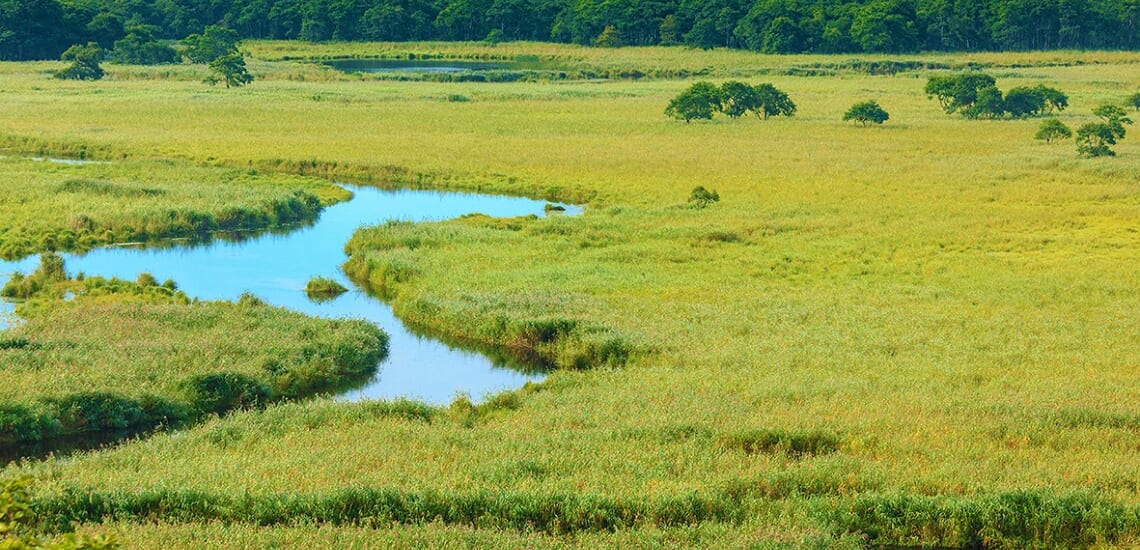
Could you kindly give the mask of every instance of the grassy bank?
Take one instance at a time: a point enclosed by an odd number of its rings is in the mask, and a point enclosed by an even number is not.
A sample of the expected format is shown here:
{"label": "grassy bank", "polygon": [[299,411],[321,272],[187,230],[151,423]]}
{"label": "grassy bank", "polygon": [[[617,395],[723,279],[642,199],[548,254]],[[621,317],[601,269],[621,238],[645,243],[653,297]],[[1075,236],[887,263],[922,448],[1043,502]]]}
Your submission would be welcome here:
{"label": "grassy bank", "polygon": [[0,158],[0,167],[6,176],[0,184],[0,205],[6,213],[0,221],[0,257],[11,259],[46,250],[82,251],[106,244],[128,242],[153,242],[170,237],[206,239],[213,232],[282,228],[314,221],[324,205],[349,198],[349,193],[324,181],[299,177],[259,175],[256,171],[205,167],[182,161],[125,160],[114,150],[57,142],[10,138],[0,152],[10,155],[56,155],[89,160],[82,164],[14,156]]}
{"label": "grassy bank", "polygon": [[[0,385],[8,389],[0,403],[0,443],[12,445],[83,434],[114,432],[124,436],[159,427],[177,427],[213,414],[224,414],[238,408],[257,408],[276,401],[303,398],[370,378],[387,349],[386,335],[364,321],[335,321],[311,318],[264,304],[250,295],[236,303],[191,301],[170,282],[161,285],[144,275],[136,282],[90,278],[65,280],[40,268],[37,272],[15,280],[4,289],[30,291],[34,296],[18,310],[24,320],[16,327],[0,332]],[[75,298],[62,301],[65,291]]]}
{"label": "grassy bank", "polygon": [[[892,545],[1024,547],[1133,546],[1138,543],[1140,389],[1134,373],[1140,354],[1140,224],[1140,143],[1132,126],[1113,159],[1078,159],[1073,142],[1045,144],[1032,139],[1040,120],[973,121],[947,115],[921,92],[927,77],[984,56],[1001,89],[1042,84],[1067,92],[1071,106],[1058,117],[1072,128],[1093,120],[1092,108],[1137,92],[1136,53],[1067,52],[906,57],[932,65],[889,75],[846,69],[822,78],[780,68],[849,64],[847,58],[775,58],[736,52],[647,49],[553,51],[633,66],[719,67],[701,78],[771,82],[797,102],[795,118],[681,123],[664,117],[664,106],[693,79],[481,83],[381,82],[349,78],[292,80],[287,56],[338,57],[347,46],[250,45],[251,51],[282,50],[250,65],[266,77],[238,90],[212,89],[190,79],[58,83],[23,65],[2,64],[13,108],[0,113],[0,133],[43,143],[91,143],[135,158],[168,155],[221,166],[392,184],[590,200],[582,216],[503,220],[475,217],[423,225],[393,224],[358,232],[346,270],[392,300],[397,313],[446,334],[594,368],[558,370],[542,384],[497,397],[478,409],[465,400],[418,416],[391,412],[409,405],[298,404],[233,415],[108,451],[6,469],[35,476],[36,497],[61,521],[109,522],[129,538],[187,547],[222,540],[248,545],[359,540],[378,525],[377,539],[443,545],[454,538],[512,546],[771,546]],[[884,127],[860,128],[840,121],[853,102],[876,99],[892,116]],[[698,210],[686,201],[696,185],[719,192],[720,202]],[[591,354],[609,342],[629,351],[620,362]],[[547,56],[546,46],[509,45],[521,55]],[[178,125],[162,124],[176,104],[182,109]],[[460,45],[454,51],[482,55],[482,46]]]}

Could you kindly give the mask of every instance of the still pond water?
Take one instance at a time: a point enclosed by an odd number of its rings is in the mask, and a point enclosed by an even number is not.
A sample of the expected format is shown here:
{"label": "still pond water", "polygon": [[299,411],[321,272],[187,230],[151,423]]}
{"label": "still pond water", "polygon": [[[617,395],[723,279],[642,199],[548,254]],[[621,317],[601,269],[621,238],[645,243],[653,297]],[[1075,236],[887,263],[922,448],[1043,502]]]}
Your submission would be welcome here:
{"label": "still pond water", "polygon": [[385,59],[342,59],[327,61],[325,64],[339,71],[349,73],[446,73],[479,72],[499,70],[549,70],[558,68],[556,64],[537,60],[479,61],[440,59],[393,60]]}
{"label": "still pond water", "polygon": [[[346,186],[355,193],[353,200],[326,208],[315,224],[284,234],[265,234],[239,242],[216,240],[209,243],[165,248],[108,247],[81,255],[63,254],[68,272],[134,280],[140,272],[149,272],[160,281],[172,278],[187,295],[205,300],[237,300],[243,292],[251,292],[267,302],[307,314],[333,318],[363,318],[376,324],[390,335],[390,354],[381,364],[377,375],[368,385],[341,395],[344,400],[382,399],[406,397],[443,405],[461,393],[477,400],[490,393],[522,386],[526,382],[543,378],[541,374],[525,373],[479,352],[452,347],[430,337],[415,334],[394,316],[389,306],[352,285],[338,267],[347,259],[342,247],[357,228],[393,220],[424,221],[448,219],[475,212],[497,217],[544,215],[545,202],[521,198],[421,191],[385,191],[367,187]],[[314,303],[307,298],[303,288],[314,275],[333,278],[352,290],[328,302]],[[6,281],[13,272],[31,273],[39,265],[38,255],[14,262],[0,261],[0,282]],[[13,321],[11,304],[0,300],[0,328]],[[566,213],[575,214],[580,210],[568,205]]]}

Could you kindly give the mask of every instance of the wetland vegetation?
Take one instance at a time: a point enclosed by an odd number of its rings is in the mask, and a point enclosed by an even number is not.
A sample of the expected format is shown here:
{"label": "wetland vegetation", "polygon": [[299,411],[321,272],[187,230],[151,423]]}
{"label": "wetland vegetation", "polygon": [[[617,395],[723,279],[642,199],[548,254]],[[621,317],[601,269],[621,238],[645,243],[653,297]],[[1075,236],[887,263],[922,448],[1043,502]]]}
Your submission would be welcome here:
{"label": "wetland vegetation", "polygon": [[[32,298],[22,306],[23,322],[0,333],[0,373],[9,410],[33,411],[43,426],[73,426],[54,407],[80,392],[98,391],[195,411],[195,424],[94,452],[10,463],[0,477],[28,476],[37,533],[50,538],[75,528],[145,547],[392,544],[533,547],[791,546],[1130,547],[1140,544],[1140,389],[1134,368],[1140,355],[1140,200],[1140,140],[1119,139],[1113,157],[1079,158],[1074,149],[1032,139],[1042,120],[951,118],[923,91],[930,78],[983,65],[1004,90],[1042,86],[1065,91],[1069,107],[1052,115],[1072,128],[1100,121],[1099,105],[1121,105],[1140,88],[1135,52],[1081,52],[880,56],[782,56],[658,47],[610,49],[527,43],[312,44],[254,41],[245,45],[253,84],[231,91],[201,85],[205,67],[107,65],[100,82],[53,80],[59,62],[0,63],[9,108],[0,113],[0,139],[13,195],[0,247],[18,233],[20,253],[54,249],[83,202],[66,199],[78,193],[106,211],[88,217],[109,225],[116,243],[149,217],[147,189],[162,189],[156,212],[185,208],[205,218],[240,204],[269,224],[274,201],[304,194],[315,209],[340,199],[329,181],[500,193],[589,204],[582,216],[493,218],[478,215],[425,223],[394,222],[360,229],[346,244],[345,272],[355,283],[387,298],[399,316],[436,332],[542,358],[561,367],[543,381],[491,396],[459,396],[446,406],[397,399],[354,403],[293,399],[311,393],[302,374],[371,356],[385,339],[365,323],[310,318],[245,299],[206,303],[155,280],[117,281],[52,275],[43,286],[71,299]],[[570,64],[592,78],[501,82],[392,81],[338,72],[310,61],[411,53],[449,58],[529,55]],[[697,81],[769,83],[795,100],[795,116],[678,122],[662,114],[668,102]],[[852,105],[870,98],[890,113],[890,124],[861,129],[841,120]],[[228,401],[202,398],[203,377],[228,375],[254,389]],[[110,164],[68,165],[18,159],[23,156],[97,158]]]}

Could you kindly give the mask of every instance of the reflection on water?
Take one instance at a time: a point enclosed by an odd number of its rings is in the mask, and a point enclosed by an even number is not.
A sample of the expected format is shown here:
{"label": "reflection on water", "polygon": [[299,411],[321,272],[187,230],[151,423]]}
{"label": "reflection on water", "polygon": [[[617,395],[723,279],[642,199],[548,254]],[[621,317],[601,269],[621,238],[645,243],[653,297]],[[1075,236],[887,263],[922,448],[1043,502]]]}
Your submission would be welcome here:
{"label": "reflection on water", "polygon": [[388,60],[346,59],[325,62],[328,66],[343,72],[380,73],[387,72],[406,72],[449,73],[467,71],[482,71],[509,68],[513,65],[509,63],[477,62],[454,60]]}
{"label": "reflection on water", "polygon": [[[206,300],[237,300],[243,292],[251,292],[269,303],[312,315],[334,318],[364,318],[378,325],[390,335],[390,353],[375,379],[365,387],[344,393],[341,398],[351,400],[406,397],[444,405],[461,392],[478,400],[486,394],[522,386],[527,381],[542,379],[541,373],[528,369],[515,370],[519,365],[499,355],[470,351],[471,346],[450,345],[422,332],[408,330],[386,304],[358,289],[319,304],[309,300],[303,290],[310,277],[321,276],[332,278],[348,288],[356,288],[338,268],[347,259],[342,248],[356,228],[392,220],[424,221],[446,219],[476,212],[498,217],[544,214],[544,202],[520,198],[420,191],[386,191],[373,188],[348,186],[355,194],[353,200],[327,208],[316,223],[284,234],[247,234],[236,240],[227,237],[160,247],[108,247],[78,255],[64,254],[68,272],[134,280],[140,272],[149,272],[159,280],[173,279],[188,295]],[[39,263],[38,256],[12,262],[0,261],[0,281],[6,281],[12,272],[31,273]],[[12,304],[0,302],[0,328],[4,326],[3,312],[12,310]]]}
{"label": "reflection on water", "polygon": [[556,62],[541,61],[537,58],[524,57],[511,60],[481,61],[446,59],[345,59],[327,61],[323,63],[341,72],[356,73],[474,73],[494,71],[550,71],[562,68]]}
{"label": "reflection on water", "polygon": [[20,443],[0,445],[0,466],[16,461],[42,459],[52,455],[57,456],[66,456],[77,452],[121,445],[133,437],[145,437],[146,433],[113,431],[90,433],[28,443]]}

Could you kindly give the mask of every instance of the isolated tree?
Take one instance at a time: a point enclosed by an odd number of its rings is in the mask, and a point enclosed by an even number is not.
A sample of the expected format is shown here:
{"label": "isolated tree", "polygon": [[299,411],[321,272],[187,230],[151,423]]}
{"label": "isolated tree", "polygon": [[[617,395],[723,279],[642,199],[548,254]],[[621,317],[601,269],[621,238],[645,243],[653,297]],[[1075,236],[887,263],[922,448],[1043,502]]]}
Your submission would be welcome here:
{"label": "isolated tree", "polygon": [[794,116],[796,110],[796,106],[786,93],[776,88],[771,84],[763,83],[754,87],[757,97],[758,103],[756,108],[750,110],[759,118],[767,119],[771,116]]}
{"label": "isolated tree", "polygon": [[889,119],[889,114],[883,109],[873,100],[870,100],[856,103],[844,114],[843,121],[853,121],[859,123],[864,126],[871,124],[881,124]]}
{"label": "isolated tree", "polygon": [[711,191],[702,186],[698,186],[692,190],[688,200],[691,205],[696,208],[704,208],[720,200],[719,194],[714,190]]}
{"label": "isolated tree", "polygon": [[182,44],[186,47],[182,54],[193,63],[200,64],[207,64],[223,56],[237,52],[237,45],[240,37],[236,31],[223,27],[212,25],[206,27],[202,34],[192,34],[183,39]]}
{"label": "isolated tree", "polygon": [[1093,110],[1093,114],[1103,119],[1107,125],[1109,125],[1117,139],[1122,139],[1125,134],[1124,125],[1130,125],[1134,122],[1127,116],[1126,110],[1116,105],[1106,104],[1098,107]]}
{"label": "isolated tree", "polygon": [[1059,120],[1055,118],[1050,118],[1043,121],[1035,135],[1035,139],[1044,141],[1050,144],[1053,140],[1060,139],[1069,139],[1073,134],[1070,128]]}
{"label": "isolated tree", "polygon": [[702,81],[695,83],[672,100],[665,110],[665,114],[671,117],[683,120],[687,123],[695,119],[712,119],[714,112],[720,107],[721,101],[720,88],[709,82]]}
{"label": "isolated tree", "polygon": [[754,87],[739,81],[729,81],[722,84],[720,90],[720,110],[733,119],[739,118],[748,112],[758,110],[761,106],[761,97]]}
{"label": "isolated tree", "polygon": [[1077,149],[1079,155],[1089,158],[1107,156],[1116,156],[1111,146],[1116,144],[1117,137],[1109,124],[1099,122],[1085,124],[1078,128],[1076,135]]}
{"label": "isolated tree", "polygon": [[1124,126],[1130,125],[1134,122],[1126,116],[1126,112],[1123,108],[1116,105],[1106,104],[1093,109],[1093,114],[1101,118],[1104,122],[1088,123],[1078,128],[1076,138],[1078,154],[1087,157],[1115,156],[1115,151],[1110,147],[1116,144],[1118,140],[1123,139],[1126,133]]}
{"label": "isolated tree", "polygon": [[225,82],[227,88],[234,87],[238,87],[252,82],[253,78],[247,71],[244,58],[240,53],[235,52],[220,57],[210,62],[209,67],[212,72],[211,76],[206,79],[206,82],[212,85],[218,82]]}
{"label": "isolated tree", "polygon": [[99,66],[104,57],[104,50],[94,42],[89,42],[85,45],[76,44],[70,47],[61,55],[61,61],[71,61],[72,65],[55,73],[56,77],[62,79],[87,80],[98,80],[104,76],[104,70]]}
{"label": "isolated tree", "polygon": [[1140,93],[1136,93],[1128,97],[1125,104],[1134,107],[1135,110],[1140,111]]}

